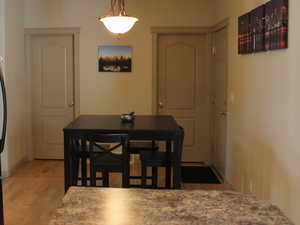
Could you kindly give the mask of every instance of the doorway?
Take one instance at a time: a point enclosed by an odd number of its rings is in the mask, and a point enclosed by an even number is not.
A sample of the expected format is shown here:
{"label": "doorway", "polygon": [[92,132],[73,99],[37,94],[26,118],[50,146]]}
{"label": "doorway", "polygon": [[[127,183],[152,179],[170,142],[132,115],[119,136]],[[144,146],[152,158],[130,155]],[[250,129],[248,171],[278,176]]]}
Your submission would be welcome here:
{"label": "doorway", "polygon": [[210,93],[209,84],[209,79],[207,71],[208,60],[207,53],[207,44],[208,38],[206,30],[201,29],[196,32],[188,33],[173,33],[159,34],[157,37],[157,71],[156,90],[156,101],[154,101],[156,112],[153,113],[164,115],[173,115],[179,125],[183,126],[185,130],[185,137],[182,161],[189,162],[210,162],[210,132],[206,132],[210,130],[210,106],[209,97]]}
{"label": "doorway", "polygon": [[27,69],[29,80],[32,121],[32,159],[63,159],[64,154],[63,147],[63,128],[72,121],[79,113],[79,97],[78,93],[79,87],[78,83],[79,78],[78,67],[78,43],[79,29],[70,30],[58,29],[28,29],[26,32],[26,51]]}
{"label": "doorway", "polygon": [[184,127],[186,133],[184,145],[182,162],[203,162],[216,167],[223,176],[225,172],[227,128],[227,47],[227,30],[228,20],[224,20],[215,26],[207,28],[196,27],[190,28],[167,28],[157,27],[152,28],[153,38],[153,97],[152,106],[154,114],[170,114],[174,116],[178,123]]}

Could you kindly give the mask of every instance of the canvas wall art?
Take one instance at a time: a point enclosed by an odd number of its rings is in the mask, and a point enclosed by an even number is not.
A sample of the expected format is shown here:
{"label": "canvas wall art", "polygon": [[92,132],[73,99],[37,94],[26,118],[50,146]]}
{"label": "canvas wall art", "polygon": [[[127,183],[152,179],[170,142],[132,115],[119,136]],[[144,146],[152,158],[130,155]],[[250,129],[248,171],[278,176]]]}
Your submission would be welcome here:
{"label": "canvas wall art", "polygon": [[269,50],[284,49],[288,47],[288,0],[272,0],[265,5],[266,9],[264,10],[266,11],[265,16],[265,46],[266,50]]}
{"label": "canvas wall art", "polygon": [[284,49],[288,47],[288,0],[271,0],[265,4],[258,7],[250,12],[243,15],[239,17],[238,22],[238,54],[246,54],[264,51],[280,49]]}
{"label": "canvas wall art", "polygon": [[98,54],[99,72],[132,72],[132,47],[130,46],[117,46],[107,45],[105,46],[99,46],[98,49]]}
{"label": "canvas wall art", "polygon": [[251,39],[250,24],[250,12],[239,17],[239,41],[238,39],[239,45],[239,54],[244,54],[251,53],[252,51]]}
{"label": "canvas wall art", "polygon": [[260,52],[265,50],[265,19],[264,21],[265,13],[265,6],[263,5],[259,7],[258,7],[251,12],[251,20],[250,18],[251,36],[252,38],[251,43],[253,52]]}

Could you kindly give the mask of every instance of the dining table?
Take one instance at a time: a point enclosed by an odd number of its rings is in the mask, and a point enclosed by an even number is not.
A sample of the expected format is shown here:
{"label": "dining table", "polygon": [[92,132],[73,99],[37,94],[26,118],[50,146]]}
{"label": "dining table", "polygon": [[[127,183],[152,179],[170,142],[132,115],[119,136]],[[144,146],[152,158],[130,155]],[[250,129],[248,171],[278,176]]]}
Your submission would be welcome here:
{"label": "dining table", "polygon": [[181,169],[180,165],[181,157],[181,134],[180,127],[172,115],[135,115],[133,122],[123,122],[120,117],[120,115],[80,115],[63,129],[64,137],[64,170],[65,192],[67,192],[70,186],[76,186],[74,179],[71,179],[74,177],[73,160],[71,140],[73,135],[79,135],[83,137],[88,141],[88,137],[92,134],[129,134],[130,140],[143,141],[141,140],[161,141],[166,142],[167,151],[173,152],[172,167],[172,189],[181,189]]}
{"label": "dining table", "polygon": [[56,211],[54,212],[49,225],[222,225],[295,225],[292,221],[288,219],[278,207],[267,201],[258,199],[254,196],[232,191],[185,190],[151,189],[138,189],[77,187],[71,187],[63,199],[62,203]]}

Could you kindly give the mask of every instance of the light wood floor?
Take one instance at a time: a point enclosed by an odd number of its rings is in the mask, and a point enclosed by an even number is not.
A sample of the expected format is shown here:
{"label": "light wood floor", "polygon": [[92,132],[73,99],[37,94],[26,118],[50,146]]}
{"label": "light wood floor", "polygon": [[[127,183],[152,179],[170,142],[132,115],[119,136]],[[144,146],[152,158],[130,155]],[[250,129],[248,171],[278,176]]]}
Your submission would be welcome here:
{"label": "light wood floor", "polygon": [[[5,221],[5,225],[48,225],[51,214],[59,205],[64,195],[64,176],[63,161],[34,161],[25,163],[13,172],[12,176],[4,180],[4,199]],[[227,185],[222,184],[218,185],[200,185],[184,184],[182,188],[189,189],[216,189],[220,190],[229,189],[231,188]],[[115,173],[111,178],[110,183],[112,187],[120,187],[121,183],[121,177]],[[132,172],[134,175],[138,175],[140,170],[138,164],[134,164],[132,167]],[[162,183],[164,174],[163,170],[159,170],[159,183]]]}

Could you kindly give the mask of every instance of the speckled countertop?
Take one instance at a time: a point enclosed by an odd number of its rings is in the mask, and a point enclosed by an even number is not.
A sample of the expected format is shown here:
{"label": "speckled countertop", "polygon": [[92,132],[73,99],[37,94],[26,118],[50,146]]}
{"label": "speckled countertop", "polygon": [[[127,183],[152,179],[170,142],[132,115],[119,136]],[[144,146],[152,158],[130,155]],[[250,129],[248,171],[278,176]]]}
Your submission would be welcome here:
{"label": "speckled countertop", "polygon": [[61,207],[54,214],[50,225],[292,225],[293,223],[287,218],[282,213],[277,207],[265,201],[259,201],[254,197],[234,192],[222,191],[180,190],[157,190],[135,189],[95,188],[72,187],[65,196]]}

